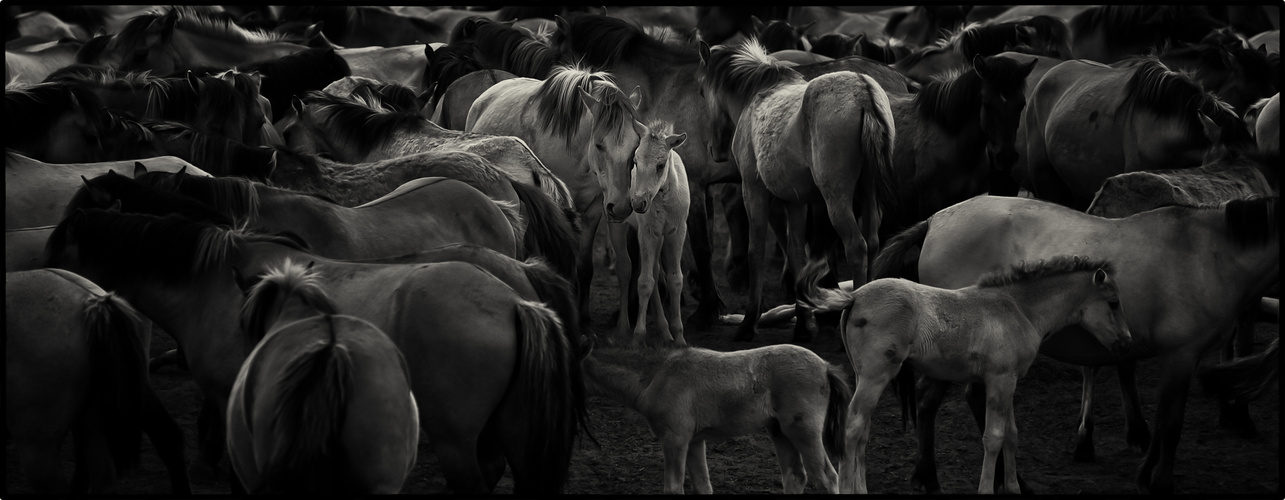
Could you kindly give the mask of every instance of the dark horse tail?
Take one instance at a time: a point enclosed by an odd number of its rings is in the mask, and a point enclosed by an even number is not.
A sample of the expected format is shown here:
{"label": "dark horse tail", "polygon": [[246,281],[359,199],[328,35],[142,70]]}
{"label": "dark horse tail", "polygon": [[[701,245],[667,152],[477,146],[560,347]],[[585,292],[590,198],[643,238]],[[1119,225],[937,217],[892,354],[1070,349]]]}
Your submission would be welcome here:
{"label": "dark horse tail", "polygon": [[[929,229],[929,220],[924,220],[905,230],[887,242],[874,262],[872,279],[889,278],[903,278],[918,282],[918,255]],[[915,397],[915,374],[913,368],[907,363],[903,363],[901,369],[896,377],[895,389],[901,409],[903,430],[906,426],[907,418],[913,425],[917,420],[917,409]]]}
{"label": "dark horse tail", "polygon": [[918,253],[921,248],[929,229],[929,220],[924,220],[912,226],[886,242],[877,256],[873,265],[873,275],[870,280],[884,278],[904,278],[914,281],[918,281]]}
{"label": "dark horse tail", "polygon": [[519,300],[516,306],[516,314],[519,327],[519,368],[514,372],[519,384],[509,391],[521,400],[521,406],[526,409],[526,438],[521,465],[513,462],[519,457],[509,457],[514,475],[514,493],[520,495],[545,495],[561,493],[567,481],[570,461],[580,421],[575,417],[576,407],[583,407],[583,399],[575,400],[573,372],[576,359],[572,354],[572,345],[562,331],[566,327],[556,313],[541,303]]}
{"label": "dark horse tail", "polygon": [[347,393],[351,384],[352,358],[347,348],[337,343],[335,333],[335,316],[325,314],[325,319],[330,338],[325,342],[314,342],[290,361],[276,387],[280,397],[274,400],[272,428],[258,432],[273,439],[271,451],[264,467],[267,491],[277,493],[307,491],[332,494],[342,472],[340,458],[340,434],[346,409]]}
{"label": "dark horse tail", "polygon": [[580,328],[577,296],[572,287],[574,282],[558,273],[539,258],[530,258],[524,264],[524,272],[540,300],[546,303],[555,313],[562,324],[561,332],[572,352],[572,361],[568,367],[571,380],[571,407],[579,427],[592,440],[597,443],[588,426],[588,417],[585,401],[586,390],[580,364],[577,360],[581,359],[584,349],[580,341]]}
{"label": "dark horse tail", "polygon": [[106,437],[110,454],[117,472],[137,468],[140,455],[145,392],[149,390],[146,376],[147,360],[138,330],[143,318],[127,302],[113,293],[87,299],[84,310],[84,318],[91,356],[90,392],[93,404],[99,408],[98,418]]}
{"label": "dark horse tail", "polygon": [[838,366],[827,363],[828,397],[827,409],[823,431],[825,443],[829,444],[831,453],[841,461],[845,458],[847,451],[845,441],[846,418],[848,405],[852,398],[852,390],[846,380],[846,373]]}
{"label": "dark horse tail", "polygon": [[1280,360],[1278,337],[1261,353],[1206,369],[1199,375],[1200,382],[1206,394],[1218,397],[1222,402],[1235,403],[1253,400],[1261,397],[1272,382],[1279,380]]}
{"label": "dark horse tail", "polygon": [[541,188],[518,182],[513,182],[512,186],[522,204],[527,225],[522,244],[527,256],[542,256],[548,263],[574,286],[578,281],[578,259],[580,231],[579,214],[572,210],[560,207]]}

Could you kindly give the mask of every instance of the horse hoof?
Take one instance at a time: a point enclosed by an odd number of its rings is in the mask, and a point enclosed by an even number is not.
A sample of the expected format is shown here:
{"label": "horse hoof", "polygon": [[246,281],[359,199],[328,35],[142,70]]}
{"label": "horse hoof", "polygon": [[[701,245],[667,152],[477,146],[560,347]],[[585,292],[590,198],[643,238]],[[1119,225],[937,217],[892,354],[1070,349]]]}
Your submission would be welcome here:
{"label": "horse hoof", "polygon": [[1077,462],[1095,462],[1095,450],[1092,443],[1081,442],[1074,451],[1073,459]]}

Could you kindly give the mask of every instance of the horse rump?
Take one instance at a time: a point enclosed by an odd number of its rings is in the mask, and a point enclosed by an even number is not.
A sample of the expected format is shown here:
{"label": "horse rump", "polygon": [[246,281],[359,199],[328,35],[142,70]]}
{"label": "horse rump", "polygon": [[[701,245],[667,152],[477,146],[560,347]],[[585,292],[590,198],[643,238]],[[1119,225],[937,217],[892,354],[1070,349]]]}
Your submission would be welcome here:
{"label": "horse rump", "polygon": [[1275,339],[1266,350],[1259,354],[1205,369],[1198,377],[1206,395],[1217,397],[1222,402],[1231,404],[1258,399],[1279,379],[1280,362],[1279,349],[1279,339]]}

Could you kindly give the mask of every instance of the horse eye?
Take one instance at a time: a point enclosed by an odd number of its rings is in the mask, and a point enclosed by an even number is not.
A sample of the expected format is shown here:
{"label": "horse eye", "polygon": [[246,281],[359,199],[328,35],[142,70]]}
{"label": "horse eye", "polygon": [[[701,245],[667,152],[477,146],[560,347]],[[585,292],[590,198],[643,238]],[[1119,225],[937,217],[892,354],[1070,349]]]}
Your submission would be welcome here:
{"label": "horse eye", "polygon": [[663,171],[665,167],[666,164],[662,162],[662,163],[657,164],[656,167],[657,171]]}
{"label": "horse eye", "polygon": [[597,150],[601,151],[605,150],[605,148],[602,144],[598,143],[595,143],[594,145]]}

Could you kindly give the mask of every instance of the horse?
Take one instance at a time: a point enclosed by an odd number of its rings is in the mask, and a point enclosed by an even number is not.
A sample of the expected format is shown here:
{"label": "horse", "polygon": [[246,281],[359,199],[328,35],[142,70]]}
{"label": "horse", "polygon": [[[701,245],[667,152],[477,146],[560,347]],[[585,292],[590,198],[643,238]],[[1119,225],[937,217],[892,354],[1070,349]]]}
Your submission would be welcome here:
{"label": "horse", "polygon": [[637,87],[642,95],[640,114],[644,121],[662,120],[687,133],[689,138],[677,151],[684,161],[692,197],[689,208],[688,229],[694,264],[693,275],[698,306],[685,322],[689,328],[708,329],[718,318],[724,308],[711,267],[711,252],[706,187],[712,184],[739,181],[739,172],[723,151],[721,158],[707,148],[708,121],[713,117],[696,80],[702,58],[694,47],[672,45],[651,37],[643,30],[619,19],[597,15],[582,14],[561,19],[550,45],[561,60],[576,60],[611,73],[620,88],[629,89]]}
{"label": "horse", "polygon": [[989,191],[993,172],[1008,172],[1016,159],[1015,136],[1026,102],[1024,94],[1028,76],[1036,65],[998,56],[977,56],[973,61],[971,70],[955,70],[923,86],[915,94],[893,91],[887,92],[897,138],[895,143],[891,168],[885,175],[896,180],[897,200],[891,200],[884,212],[880,238],[890,237],[900,230],[927,218],[939,210],[975,195]]}
{"label": "horse", "polygon": [[218,176],[235,176],[261,182],[267,181],[273,172],[276,164],[276,149],[265,146],[252,147],[232,139],[207,133],[183,122],[168,120],[135,120],[113,113],[113,128],[104,135],[102,155],[109,161],[160,156],[172,156],[201,167],[209,173]]}
{"label": "horse", "polygon": [[194,67],[232,68],[276,59],[308,49],[307,41],[320,31],[312,27],[304,37],[243,28],[227,18],[223,18],[189,7],[178,7],[161,14],[151,13],[138,15],[130,19],[117,33],[98,37],[86,43],[76,57],[76,62],[105,66],[121,71],[137,71],[150,70],[156,74],[169,74],[179,70]]}
{"label": "horse", "polygon": [[1274,162],[1265,154],[1255,154],[1247,158],[1239,157],[1208,163],[1199,167],[1183,169],[1150,170],[1123,173],[1107,178],[1094,196],[1086,212],[1091,215],[1109,218],[1121,218],[1169,205],[1195,206],[1237,199],[1272,195],[1279,187],[1279,175],[1270,165]]}
{"label": "horse", "polygon": [[260,94],[270,102],[273,122],[289,109],[291,97],[309,90],[319,90],[334,81],[354,73],[346,58],[332,48],[311,48],[275,59],[241,67],[240,70],[246,72],[256,72],[263,76],[263,82],[260,88]]}
{"label": "horse", "polygon": [[435,50],[425,50],[429,65],[425,71],[425,90],[432,89],[434,100],[439,100],[448,86],[459,78],[473,71],[484,69],[498,69],[523,77],[542,79],[548,76],[561,58],[550,48],[547,31],[534,33],[514,27],[509,23],[496,21],[482,17],[472,17],[459,22],[452,30],[449,45]]}
{"label": "horse", "polygon": [[[1026,113],[1022,112],[1019,117],[1018,126],[1015,132],[1013,141],[1014,149],[1018,154],[1006,170],[997,168],[991,172],[990,187],[989,194],[1004,196],[1016,196],[1023,187],[1029,191],[1028,174]],[[1026,84],[1023,88],[1023,98],[1029,102],[1031,92],[1048,71],[1065,61],[1060,59],[1011,51],[1006,51],[996,55],[999,57],[1035,65],[1026,78]]]}
{"label": "horse", "polygon": [[569,189],[584,230],[580,236],[578,273],[582,315],[587,315],[590,283],[593,275],[592,249],[598,225],[604,212],[610,222],[622,222],[632,212],[628,195],[630,171],[642,138],[650,133],[637,114],[640,96],[637,89],[627,95],[613,83],[610,73],[590,72],[578,66],[560,66],[546,80],[516,78],[499,82],[481,94],[470,109],[465,128],[465,132],[514,136],[532,146],[534,152]]}
{"label": "horse", "polygon": [[1259,48],[1269,54],[1280,54],[1280,29],[1275,30],[1267,31],[1254,35],[1247,40],[1247,44],[1252,48]]}
{"label": "horse", "polygon": [[[618,231],[616,225],[610,228],[611,244],[617,258],[615,268],[618,280],[620,304],[617,333],[624,334],[630,322],[629,304],[632,291],[636,291],[637,317],[633,319],[632,342],[638,344],[646,338],[648,309],[664,340],[686,346],[681,306],[683,282],[681,261],[687,235],[686,224],[690,196],[686,173],[681,158],[673,149],[686,141],[686,134],[673,134],[672,125],[654,122],[647,125],[647,134],[641,137],[630,171],[629,204],[635,212],[625,220],[631,231]],[[636,233],[639,261],[636,284],[631,282],[633,266],[627,233]],[[662,285],[666,294],[660,295]]]}
{"label": "horse", "polygon": [[117,477],[139,464],[142,431],[147,433],[170,474],[174,494],[191,495],[191,487],[184,465],[183,435],[148,384],[145,368],[148,342],[140,315],[126,300],[73,273],[59,269],[38,269],[6,273],[5,367],[5,419],[28,482],[37,494],[66,494],[67,483],[62,480],[60,451],[67,434],[74,436],[76,468],[70,486],[72,494],[110,492]]}
{"label": "horse", "polygon": [[929,82],[935,76],[946,74],[952,69],[966,66],[978,56],[991,56],[1007,51],[1015,51],[1066,60],[1071,54],[1067,25],[1059,19],[1047,16],[1038,16],[1030,19],[996,24],[976,24],[967,26],[939,40],[936,44],[925,46],[914,51],[892,64],[893,68],[922,84]]}
{"label": "horse", "polygon": [[82,177],[96,177],[111,171],[128,176],[134,176],[138,165],[145,164],[147,169],[158,171],[175,172],[185,168],[189,175],[209,177],[207,173],[178,158],[168,156],[126,161],[66,164],[48,163],[35,160],[9,150],[5,154],[5,229],[37,227],[56,224],[63,216],[66,203],[82,185]]}
{"label": "horse", "polygon": [[[910,277],[923,284],[948,289],[970,286],[980,276],[1012,265],[1069,253],[1113,262],[1121,301],[1128,304],[1125,315],[1134,345],[1123,357],[1111,354],[1074,327],[1063,329],[1041,345],[1040,352],[1057,360],[1085,366],[1118,365],[1123,385],[1133,386],[1135,361],[1155,357],[1161,369],[1161,388],[1156,410],[1156,427],[1149,437],[1136,394],[1124,391],[1129,444],[1148,450],[1136,477],[1139,490],[1160,493],[1173,492],[1173,468],[1190,379],[1203,353],[1230,334],[1244,298],[1259,296],[1279,279],[1279,197],[1236,200],[1209,207],[1164,207],[1121,219],[1103,219],[1046,201],[1011,197],[978,196],[941,211],[889,241],[875,263],[877,277]],[[933,461],[933,426],[947,383],[932,383],[919,398],[918,419],[920,458],[912,481],[931,492],[940,491]],[[974,386],[967,392],[975,415],[981,415],[981,390]],[[1081,442],[1091,443],[1091,424],[1081,425]]]}
{"label": "horse", "polygon": [[791,24],[797,26],[814,23],[809,31],[816,34],[835,33],[842,33],[852,35],[865,34],[872,39],[880,41],[888,37],[884,29],[889,23],[891,15],[908,8],[895,8],[872,12],[848,12],[833,6],[800,6],[796,5],[790,7],[785,19]]}
{"label": "horse", "polygon": [[370,258],[394,256],[450,243],[472,243],[491,248],[510,257],[517,256],[513,221],[517,216],[515,207],[503,207],[463,182],[436,177],[416,179],[403,184],[384,196],[351,209],[319,195],[278,188],[234,177],[221,178],[188,176],[182,173],[144,173],[134,179],[110,173],[87,182],[87,199],[74,196],[67,209],[68,215],[78,208],[103,208],[90,201],[118,199],[140,203],[155,201],[154,190],[167,191],[193,198],[227,217],[261,231],[284,234],[294,238],[313,253],[334,258]]}
{"label": "horse", "polygon": [[424,79],[424,72],[427,61],[424,54],[427,46],[420,43],[385,47],[379,46],[337,49],[335,54],[344,59],[351,71],[351,75],[365,77],[388,83],[397,83],[408,87],[418,94],[429,89],[422,87]]}
{"label": "horse", "polygon": [[[709,108],[717,113],[710,129],[708,149],[734,154],[742,179],[742,189],[749,220],[749,268],[750,296],[744,320],[733,340],[752,340],[760,311],[764,252],[762,236],[770,198],[786,202],[790,238],[778,234],[779,241],[788,241],[790,266],[798,266],[803,250],[802,226],[808,202],[824,200],[830,221],[840,236],[856,283],[866,283],[867,267],[878,248],[879,204],[893,196],[892,187],[881,174],[890,168],[896,135],[886,93],[870,76],[848,72],[827,73],[806,82],[799,73],[770,58],[754,39],[739,48],[701,46],[702,62],[699,80]],[[796,342],[808,336],[806,329],[795,328]],[[849,134],[856,130],[856,141]]]}
{"label": "horse", "polygon": [[900,11],[891,13],[883,30],[890,40],[899,40],[901,44],[913,47],[929,45],[946,33],[954,32],[964,25],[973,6],[963,6],[930,5],[926,6],[914,6],[908,11]]}
{"label": "horse", "polygon": [[1251,143],[1246,127],[1229,106],[1183,74],[1171,71],[1157,59],[1148,58],[1138,62],[1125,61],[1122,67],[1112,67],[1084,60],[1066,61],[1049,70],[1031,92],[1025,112],[1028,181],[1032,193],[1037,197],[1083,210],[1106,178],[1117,173],[1164,168],[1198,167],[1213,144],[1212,129],[1221,129],[1218,139],[1228,149],[1240,148]]}
{"label": "horse", "polygon": [[705,5],[696,7],[696,32],[700,39],[712,44],[725,44],[730,43],[732,38],[738,35],[742,35],[753,31],[753,23],[752,18],[756,17],[762,20],[785,19],[789,15],[788,6],[776,5]]}
{"label": "horse", "polygon": [[237,85],[219,77],[199,77],[190,73],[183,77],[167,78],[153,77],[148,73],[120,73],[107,67],[88,67],[77,65],[51,74],[49,79],[80,87],[94,94],[105,108],[140,118],[170,120],[186,122],[203,131],[253,145],[270,143],[271,139],[265,131],[270,130],[269,113],[259,101],[258,81],[247,75],[236,76],[229,74],[227,78],[243,81]]}
{"label": "horse", "polygon": [[1267,100],[1267,101],[1259,113],[1254,126],[1256,144],[1259,150],[1268,153],[1277,153],[1281,152],[1280,143],[1281,134],[1280,129],[1280,96],[1279,92]]}
{"label": "horse", "polygon": [[756,38],[769,53],[787,50],[811,51],[811,42],[804,37],[804,33],[815,24],[815,21],[796,27],[783,20],[776,19],[765,22],[761,20],[756,16],[751,16],[752,25],[753,29],[748,33],[749,37]]}
{"label": "horse", "polygon": [[1005,453],[1003,493],[1020,493],[1016,474],[1017,428],[1012,405],[1016,384],[1034,362],[1040,348],[1052,334],[1070,325],[1083,328],[1104,347],[1119,355],[1132,343],[1110,262],[1059,255],[1047,260],[1015,265],[1010,270],[993,273],[962,289],[942,289],[897,278],[877,279],[850,292],[816,287],[820,272],[805,278],[812,284],[801,300],[817,311],[843,311],[843,345],[856,372],[856,388],[848,409],[845,450],[847,459],[841,466],[842,493],[866,494],[865,448],[868,441],[871,415],[884,388],[906,364],[930,379],[952,382],[981,382],[987,388],[983,443],[985,451],[978,494],[995,493],[995,465],[1001,448]]}
{"label": "horse", "polygon": [[1280,84],[1280,68],[1279,57],[1272,58],[1263,49],[1246,48],[1238,38],[1235,42],[1223,43],[1205,41],[1197,44],[1189,44],[1156,51],[1154,55],[1167,67],[1175,71],[1189,72],[1196,83],[1228,104],[1238,113],[1242,113],[1252,104],[1277,92]]}
{"label": "horse", "polygon": [[248,492],[347,492],[398,493],[415,464],[419,434],[419,412],[410,388],[410,374],[405,359],[387,335],[363,319],[341,314],[310,268],[288,259],[272,268],[251,288],[239,318],[248,338],[261,339],[240,368],[229,399],[227,421],[228,450],[234,470]]}
{"label": "horse", "polygon": [[63,41],[19,50],[10,50],[7,46],[5,52],[5,64],[6,68],[5,79],[6,84],[12,83],[35,84],[44,81],[47,76],[58,69],[74,63],[76,53],[83,44],[79,42]]}
{"label": "horse", "polygon": [[303,97],[292,101],[292,113],[287,118],[281,133],[289,149],[309,153],[326,153],[334,160],[349,163],[370,162],[440,149],[461,150],[478,154],[521,181],[538,187],[559,205],[574,208],[568,187],[544,165],[527,144],[519,138],[450,131],[442,128],[415,112],[391,112],[385,109],[373,109],[360,103],[310,90]]}
{"label": "horse", "polygon": [[705,449],[706,440],[737,437],[765,427],[774,442],[785,494],[802,494],[809,475],[828,493],[837,493],[839,478],[826,452],[827,444],[833,453],[843,454],[840,432],[845,426],[844,402],[852,396],[843,371],[806,348],[785,344],[728,352],[721,352],[693,347],[625,348],[605,346],[591,347],[582,362],[588,395],[609,398],[643,415],[661,445],[665,459],[664,494],[683,494],[684,475],[689,468],[694,493],[712,494]]}
{"label": "horse", "polygon": [[338,309],[368,321],[391,338],[405,357],[411,373],[411,389],[421,410],[420,426],[433,446],[452,490],[462,493],[491,491],[508,462],[513,471],[514,488],[522,494],[553,494],[564,485],[574,437],[584,422],[583,402],[574,389],[580,376],[572,345],[555,313],[541,303],[523,299],[506,284],[472,264],[457,262],[433,264],[368,264],[337,261],[307,253],[284,237],[251,235],[173,215],[165,217],[83,210],[64,220],[54,232],[48,249],[49,265],[71,270],[114,290],[166,329],[182,346],[193,377],[208,402],[216,405],[219,419],[226,414],[229,394],[253,340],[238,332],[237,317],[248,281],[287,257],[297,261],[311,261]]}
{"label": "horse", "polygon": [[1072,17],[1069,26],[1072,37],[1072,52],[1077,59],[1086,59],[1104,64],[1109,64],[1131,57],[1146,54],[1152,47],[1198,42],[1210,32],[1226,24],[1211,17],[1205,7],[1196,5],[1102,5],[1085,9]]}
{"label": "horse", "polygon": [[537,188],[513,178],[486,160],[474,154],[460,151],[431,151],[383,161],[355,164],[348,164],[327,160],[315,155],[278,151],[270,180],[276,186],[323,195],[345,206],[355,206],[366,203],[408,181],[422,177],[447,177],[464,182],[495,200],[518,205],[521,240],[518,258],[540,256],[547,260],[551,266],[573,283],[577,283],[578,244],[581,228],[577,212],[561,207]]}
{"label": "horse", "polygon": [[61,20],[54,14],[41,10],[24,12],[15,16],[17,23],[16,32],[21,36],[39,37],[48,40],[56,40],[69,39],[83,42],[90,38],[89,32],[79,25]]}
{"label": "horse", "polygon": [[52,82],[32,85],[5,85],[6,116],[25,118],[20,120],[9,120],[6,126],[6,149],[40,161],[55,163],[87,163],[99,161],[99,138],[109,126],[107,113],[97,96],[88,90],[71,84]]}
{"label": "horse", "polygon": [[412,15],[406,15],[386,6],[360,5],[355,6],[321,5],[298,5],[284,8],[280,15],[282,19],[322,24],[322,31],[328,39],[341,46],[351,48],[387,47],[438,42],[446,42],[450,27],[431,20]]}
{"label": "horse", "polygon": [[[518,77],[506,71],[490,69],[481,69],[467,74],[450,83],[437,101],[429,103],[433,110],[431,114],[431,120],[446,129],[464,131],[466,124],[469,110],[478,97],[489,88],[502,81]],[[425,112],[430,108],[426,107]]]}

